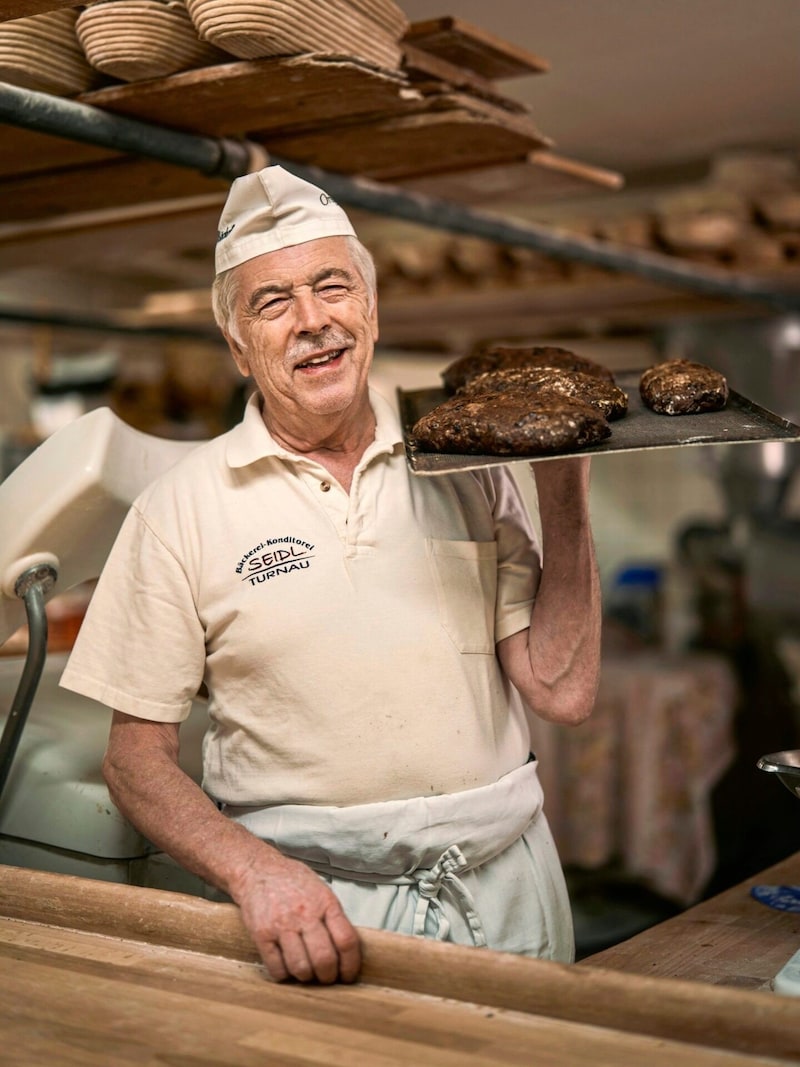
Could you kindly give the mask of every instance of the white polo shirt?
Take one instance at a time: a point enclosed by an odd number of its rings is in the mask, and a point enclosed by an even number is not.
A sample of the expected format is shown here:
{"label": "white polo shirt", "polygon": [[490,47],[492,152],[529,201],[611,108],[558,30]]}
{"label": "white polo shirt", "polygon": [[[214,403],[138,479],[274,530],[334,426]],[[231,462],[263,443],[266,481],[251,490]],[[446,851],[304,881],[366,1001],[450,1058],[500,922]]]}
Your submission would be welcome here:
{"label": "white polo shirt", "polygon": [[133,716],[164,722],[182,722],[203,680],[209,690],[209,727],[204,744],[204,788],[217,800],[236,805],[292,803],[347,805],[455,792],[487,784],[526,762],[530,739],[523,704],[499,667],[494,644],[528,625],[539,572],[539,555],[527,510],[507,469],[497,467],[432,477],[415,476],[407,468],[399,423],[391,405],[372,391],[377,435],[356,469],[349,496],[318,463],[285,450],[269,435],[254,395],[239,426],[192,451],[141,495],[131,508],[99,582],[60,684]]}

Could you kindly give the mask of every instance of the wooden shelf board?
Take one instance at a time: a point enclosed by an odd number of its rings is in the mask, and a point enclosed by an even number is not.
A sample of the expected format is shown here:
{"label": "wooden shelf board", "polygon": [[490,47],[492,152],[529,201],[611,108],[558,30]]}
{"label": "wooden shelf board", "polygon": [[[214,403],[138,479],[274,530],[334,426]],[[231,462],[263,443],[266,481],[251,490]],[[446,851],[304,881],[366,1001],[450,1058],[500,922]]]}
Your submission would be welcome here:
{"label": "wooden shelf board", "polygon": [[492,121],[465,109],[388,119],[340,128],[337,136],[331,138],[330,131],[265,138],[260,132],[256,137],[278,156],[300,163],[311,163],[333,171],[359,174],[378,180],[395,181],[402,178],[491,164],[518,161],[526,156],[535,143],[536,135],[514,125]]}
{"label": "wooden shelf board", "polygon": [[581,163],[548,150],[534,150],[521,160],[494,166],[486,166],[438,175],[426,175],[405,180],[402,184],[411,191],[473,206],[490,206],[494,209],[503,204],[534,205],[543,201],[605,191],[613,192],[622,188],[625,179],[618,172]]}
{"label": "wooden shelf board", "polygon": [[121,158],[121,153],[109,149],[8,125],[0,125],[0,182],[7,178],[15,179],[37,174],[93,164],[102,161]]}
{"label": "wooden shelf board", "polygon": [[[524,159],[532,147],[533,137],[511,125],[492,122],[462,109],[341,127],[333,137],[331,130],[284,136],[257,134],[252,138],[263,142],[267,150],[285,159],[343,173],[355,173],[386,180]],[[34,171],[23,161],[24,172],[15,174],[6,163],[0,184],[0,224],[61,214],[201,194],[227,188],[228,182],[206,177],[192,170],[150,160],[116,156],[67,142],[32,140],[42,135],[21,136],[22,131],[13,131],[7,142],[30,145]],[[0,157],[8,160],[3,139],[0,135]]]}
{"label": "wooden shelf board", "polygon": [[[510,112],[489,101],[456,91],[418,92],[402,77],[386,75],[356,63],[293,57],[222,64],[136,84],[110,86],[80,96],[79,101],[128,117],[202,135],[249,137],[283,158],[340,172],[387,180],[516,161],[549,144],[527,116]],[[0,210],[0,223],[210,192],[224,184],[169,164],[123,156],[117,152],[11,126],[0,127],[0,191],[5,208]]]}
{"label": "wooden shelf board", "polygon": [[[542,336],[627,329],[638,329],[681,318],[741,316],[754,317],[768,313],[757,304],[702,297],[631,276],[586,271],[582,279],[555,281],[532,278],[529,285],[510,287],[494,285],[449,289],[427,285],[424,290],[408,286],[405,294],[384,284],[380,303],[381,341],[389,346],[438,343],[447,347],[466,338]],[[800,291],[800,271],[791,275]],[[788,280],[788,271],[782,277]]]}
{"label": "wooden shelf board", "polygon": [[8,177],[0,182],[0,225],[96,210],[205,195],[217,192],[224,194],[229,188],[228,180],[208,178],[193,170],[157,162],[126,157],[113,159],[62,170],[53,170],[17,177]]}
{"label": "wooden shelf board", "polygon": [[77,6],[73,0],[0,0],[0,22],[38,14],[54,10]]}
{"label": "wooden shelf board", "polygon": [[105,110],[179,130],[218,136],[240,136],[251,130],[280,131],[319,128],[332,121],[379,115],[400,115],[426,109],[425,98],[402,77],[352,61],[296,56],[227,62],[141,82],[109,86],[80,95],[77,100]]}
{"label": "wooden shelf board", "polygon": [[[345,116],[348,122],[363,116],[405,115],[427,107],[422,94],[405,87],[403,82],[357,65],[282,58],[259,61],[228,63],[134,84],[110,86],[77,96],[78,102],[173,130],[211,136],[243,136],[252,128],[269,132],[325,128]],[[119,152],[9,125],[0,126],[0,177],[9,177],[76,166],[121,157]]]}
{"label": "wooden shelf board", "polygon": [[[680,318],[704,317],[755,317],[762,313],[757,306],[682,293],[633,277],[600,275],[571,282],[533,279],[527,287],[475,286],[449,290],[435,282],[423,289],[409,285],[405,292],[385,285],[380,287],[381,344],[425,347],[426,343],[449,347],[454,338],[521,337],[565,335],[621,329],[636,329]],[[129,326],[190,325],[213,327],[209,287],[183,291],[179,316],[168,310],[168,293],[154,297],[147,309],[127,312],[124,319]]]}
{"label": "wooden shelf board", "polygon": [[425,92],[428,85],[441,89],[442,84],[457,89],[462,89],[473,93],[479,97],[492,102],[511,112],[523,114],[527,108],[518,101],[502,95],[492,81],[465,67],[456,64],[404,42],[402,70],[414,85]]}
{"label": "wooden shelf board", "polygon": [[405,41],[451,63],[465,67],[488,79],[500,79],[546,72],[550,64],[544,59],[460,18],[446,16],[412,23],[405,36]]}

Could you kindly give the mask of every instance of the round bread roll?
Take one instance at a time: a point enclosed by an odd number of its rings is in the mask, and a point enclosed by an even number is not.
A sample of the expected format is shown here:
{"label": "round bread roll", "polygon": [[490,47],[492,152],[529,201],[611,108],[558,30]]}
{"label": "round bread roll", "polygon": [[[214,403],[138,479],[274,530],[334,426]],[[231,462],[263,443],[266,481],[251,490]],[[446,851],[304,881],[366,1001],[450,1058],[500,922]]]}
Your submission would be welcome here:
{"label": "round bread roll", "polygon": [[670,415],[692,414],[720,410],[726,406],[729,394],[727,379],[719,372],[702,364],[685,360],[670,360],[647,369],[640,378],[639,390],[643,403],[656,413]]}

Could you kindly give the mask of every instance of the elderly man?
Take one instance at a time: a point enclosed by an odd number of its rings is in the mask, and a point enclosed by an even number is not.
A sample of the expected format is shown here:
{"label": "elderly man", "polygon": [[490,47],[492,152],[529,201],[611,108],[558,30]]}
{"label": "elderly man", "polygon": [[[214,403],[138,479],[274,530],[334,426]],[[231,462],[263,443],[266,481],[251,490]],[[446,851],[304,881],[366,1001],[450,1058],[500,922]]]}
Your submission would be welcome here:
{"label": "elderly man", "polygon": [[[131,508],[97,588],[61,684],[115,708],[104,769],[114,803],[153,843],[235,902],[272,978],[354,981],[360,968],[358,924],[560,960],[574,956],[572,929],[563,876],[544,815],[529,733],[534,716],[574,725],[591,712],[599,660],[599,591],[588,516],[588,459],[554,460],[533,465],[542,526],[541,554],[515,483],[503,466],[420,479],[408,471],[395,410],[368,386],[378,328],[374,268],[343,210],[325,193],[275,166],[235,181],[220,220],[214,311],[237,366],[256,386],[239,426],[196,449],[147,489]],[[179,728],[203,682],[209,692],[202,789],[179,768]]]}

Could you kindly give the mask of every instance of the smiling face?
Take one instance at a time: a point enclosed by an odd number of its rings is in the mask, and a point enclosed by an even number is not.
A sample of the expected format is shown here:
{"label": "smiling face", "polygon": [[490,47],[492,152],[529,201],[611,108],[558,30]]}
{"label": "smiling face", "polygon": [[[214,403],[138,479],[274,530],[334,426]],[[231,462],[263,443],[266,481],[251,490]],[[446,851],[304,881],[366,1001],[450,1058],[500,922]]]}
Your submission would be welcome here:
{"label": "smiling face", "polygon": [[225,334],[237,367],[244,376],[252,376],[264,398],[264,418],[271,430],[296,438],[310,429],[313,434],[323,427],[361,417],[368,408],[367,378],[378,333],[375,301],[354,260],[346,237],[327,237],[261,255],[237,267],[236,301],[233,322],[235,329]]}

